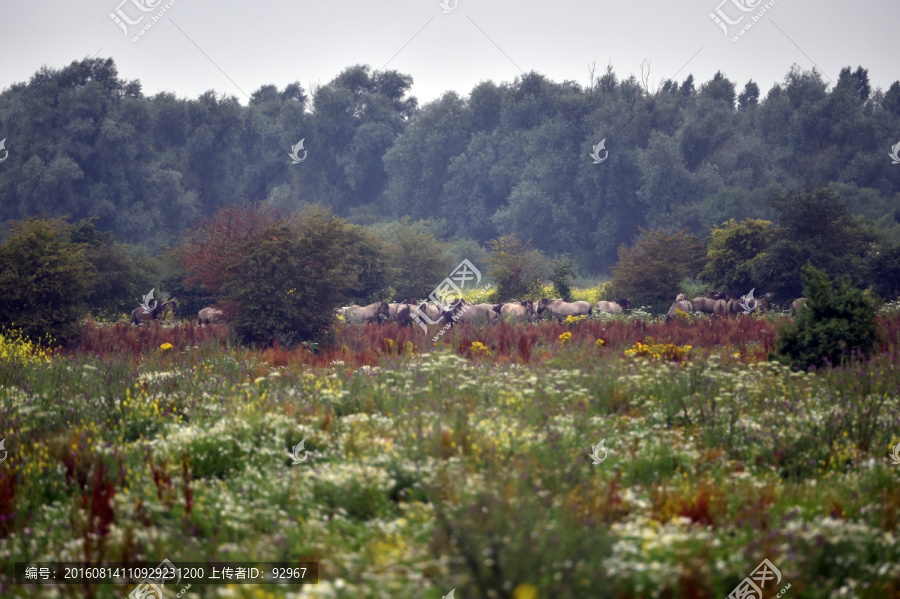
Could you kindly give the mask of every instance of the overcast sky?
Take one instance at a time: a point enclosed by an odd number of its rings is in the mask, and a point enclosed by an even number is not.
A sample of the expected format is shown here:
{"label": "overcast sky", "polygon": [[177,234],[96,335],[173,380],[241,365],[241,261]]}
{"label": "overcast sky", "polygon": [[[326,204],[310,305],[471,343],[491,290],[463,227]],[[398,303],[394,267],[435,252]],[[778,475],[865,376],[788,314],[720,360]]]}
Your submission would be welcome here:
{"label": "overcast sky", "polygon": [[[842,66],[867,67],[872,85],[886,90],[900,75],[897,56],[900,0],[858,0],[852,4],[835,0],[701,0],[555,0],[444,0],[450,10],[445,13],[439,0],[254,0],[0,0],[0,89],[28,80],[42,65],[58,68],[88,56],[113,57],[123,79],[140,79],[146,96],[165,91],[192,98],[210,89],[247,101],[247,95],[266,83],[282,87],[297,80],[305,87],[328,82],[347,66],[360,63],[397,70],[414,78],[413,94],[424,103],[451,89],[465,96],[479,81],[511,82],[519,73],[534,70],[556,81],[573,80],[587,84],[589,64],[596,61],[598,72],[610,62],[621,79],[641,72],[641,63],[649,60],[651,84],[667,78],[682,80],[689,74],[704,82],[720,69],[741,89],[748,79],[756,80],[764,93],[796,63],[806,70],[817,66],[827,80],[836,81]],[[134,42],[132,38],[161,11],[166,13]],[[766,11],[736,42],[731,39],[759,13]],[[709,15],[718,9],[718,20],[742,21],[721,27]],[[110,15],[117,12],[121,27]]]}

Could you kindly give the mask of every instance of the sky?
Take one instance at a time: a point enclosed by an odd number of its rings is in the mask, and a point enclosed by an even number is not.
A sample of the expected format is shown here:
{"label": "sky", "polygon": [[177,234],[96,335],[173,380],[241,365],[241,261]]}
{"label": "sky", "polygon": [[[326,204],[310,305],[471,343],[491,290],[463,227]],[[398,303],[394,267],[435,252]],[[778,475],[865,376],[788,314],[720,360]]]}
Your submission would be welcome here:
{"label": "sky", "polygon": [[243,104],[261,85],[300,82],[305,89],[329,82],[345,68],[357,64],[396,70],[414,78],[412,93],[423,104],[451,90],[465,97],[480,81],[511,82],[524,72],[536,71],[556,81],[570,80],[587,85],[591,63],[599,75],[610,63],[620,79],[649,72],[648,83],[652,90],[668,77],[681,82],[690,73],[701,83],[720,70],[741,89],[750,78],[758,83],[763,93],[782,80],[794,63],[805,70],[817,68],[825,81],[834,82],[843,66],[868,68],[872,87],[886,90],[900,75],[896,53],[900,6],[899,0],[858,0],[852,4],[835,0],[557,0],[551,3],[532,0],[281,0],[37,0],[0,0],[0,90],[29,79],[41,66],[59,68],[86,57],[113,57],[122,79],[141,81],[145,96],[167,91],[192,99],[209,90],[237,97]]}

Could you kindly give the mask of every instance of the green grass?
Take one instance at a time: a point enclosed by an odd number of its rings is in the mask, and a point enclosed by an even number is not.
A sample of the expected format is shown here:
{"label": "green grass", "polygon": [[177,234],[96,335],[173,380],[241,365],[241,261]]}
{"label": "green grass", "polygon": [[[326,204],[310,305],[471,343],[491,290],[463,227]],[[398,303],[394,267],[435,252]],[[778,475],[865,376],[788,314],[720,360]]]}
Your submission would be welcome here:
{"label": "green grass", "polygon": [[[442,350],[380,357],[379,367],[270,365],[263,354],[211,346],[130,354],[56,356],[48,362],[0,363],[0,420],[9,456],[0,471],[0,581],[7,578],[15,561],[298,561],[319,561],[322,582],[305,590],[271,586],[192,587],[185,597],[441,597],[454,587],[458,598],[509,597],[523,583],[538,587],[540,599],[598,597],[724,597],[765,557],[780,569],[792,597],[833,598],[845,586],[861,597],[896,597],[900,576],[898,535],[900,466],[892,466],[887,451],[900,440],[900,373],[893,352],[848,368],[796,374],[778,365],[732,358],[733,348],[695,348],[683,363],[625,357],[620,349],[594,347],[592,333],[583,344],[534,346],[543,359],[525,365],[483,358],[468,360]],[[131,587],[62,588],[56,596],[125,597]],[[287,452],[303,438],[310,459],[294,467]],[[603,438],[609,453],[603,464],[593,465],[587,454]],[[4,596],[37,597],[41,589],[4,586]],[[548,322],[548,340],[568,329]]]}

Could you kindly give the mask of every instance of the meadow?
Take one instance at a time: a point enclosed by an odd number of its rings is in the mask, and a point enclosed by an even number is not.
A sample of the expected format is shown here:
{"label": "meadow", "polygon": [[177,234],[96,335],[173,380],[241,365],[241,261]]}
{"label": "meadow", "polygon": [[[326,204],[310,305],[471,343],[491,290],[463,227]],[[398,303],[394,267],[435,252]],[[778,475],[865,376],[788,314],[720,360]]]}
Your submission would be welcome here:
{"label": "meadow", "polygon": [[[768,361],[782,314],[680,319],[670,323],[638,310],[633,315],[557,322],[457,326],[434,343],[418,327],[337,325],[329,338],[307,346],[253,350],[233,344],[223,325],[90,323],[77,348],[49,353],[8,333],[0,338],[0,430],[9,457],[0,465],[0,594],[12,597],[126,597],[132,588],[121,586],[18,586],[10,583],[16,561],[317,561],[320,583],[306,586],[208,585],[191,587],[183,597],[410,598],[439,599],[454,590],[455,599],[697,598],[725,597],[766,558],[779,569],[782,579],[768,582],[765,595],[801,598],[900,597],[900,469],[888,455],[900,437],[900,313],[891,305],[877,317],[882,342],[870,361],[801,373]],[[302,439],[307,460],[294,466],[290,452]]]}

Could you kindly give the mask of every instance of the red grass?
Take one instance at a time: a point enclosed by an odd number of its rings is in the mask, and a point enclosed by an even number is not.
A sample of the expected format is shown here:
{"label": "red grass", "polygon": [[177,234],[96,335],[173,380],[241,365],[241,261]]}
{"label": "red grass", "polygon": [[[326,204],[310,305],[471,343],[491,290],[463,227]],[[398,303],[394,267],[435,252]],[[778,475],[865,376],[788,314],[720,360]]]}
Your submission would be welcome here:
{"label": "red grass", "polygon": [[[261,360],[274,367],[295,364],[323,366],[339,360],[354,366],[376,366],[385,359],[426,352],[446,347],[469,359],[475,358],[470,346],[477,341],[486,345],[494,361],[528,363],[553,355],[561,346],[560,335],[569,331],[573,335],[566,345],[567,351],[588,352],[622,352],[638,342],[652,338],[655,343],[686,345],[709,352],[739,352],[743,360],[763,360],[775,348],[776,324],[768,320],[739,316],[735,318],[696,319],[689,322],[646,322],[636,319],[607,321],[587,320],[572,324],[547,321],[534,325],[526,323],[458,324],[436,341],[431,340],[442,328],[433,325],[426,335],[418,326],[402,327],[395,323],[362,325],[337,324],[315,353],[303,347],[287,349],[277,344],[260,351]],[[175,327],[162,327],[159,322],[138,327],[122,323],[104,327],[89,323],[76,350],[103,355],[122,354],[137,356],[150,351],[157,351],[162,343],[171,343],[175,352],[209,341],[223,344],[227,334],[227,325],[199,327],[189,322]],[[897,356],[900,351],[900,315],[878,320],[882,341],[879,351]],[[602,350],[594,346],[597,339],[605,340]]]}
{"label": "red grass", "polygon": [[179,326],[163,326],[158,322],[152,322],[138,326],[125,323],[118,323],[108,326],[99,326],[92,321],[88,321],[86,328],[79,339],[76,350],[101,355],[125,354],[138,355],[150,351],[157,351],[162,343],[171,343],[174,350],[182,350],[187,347],[199,345],[210,340],[223,343],[228,333],[228,328],[224,325],[213,325],[201,327],[190,321]]}

